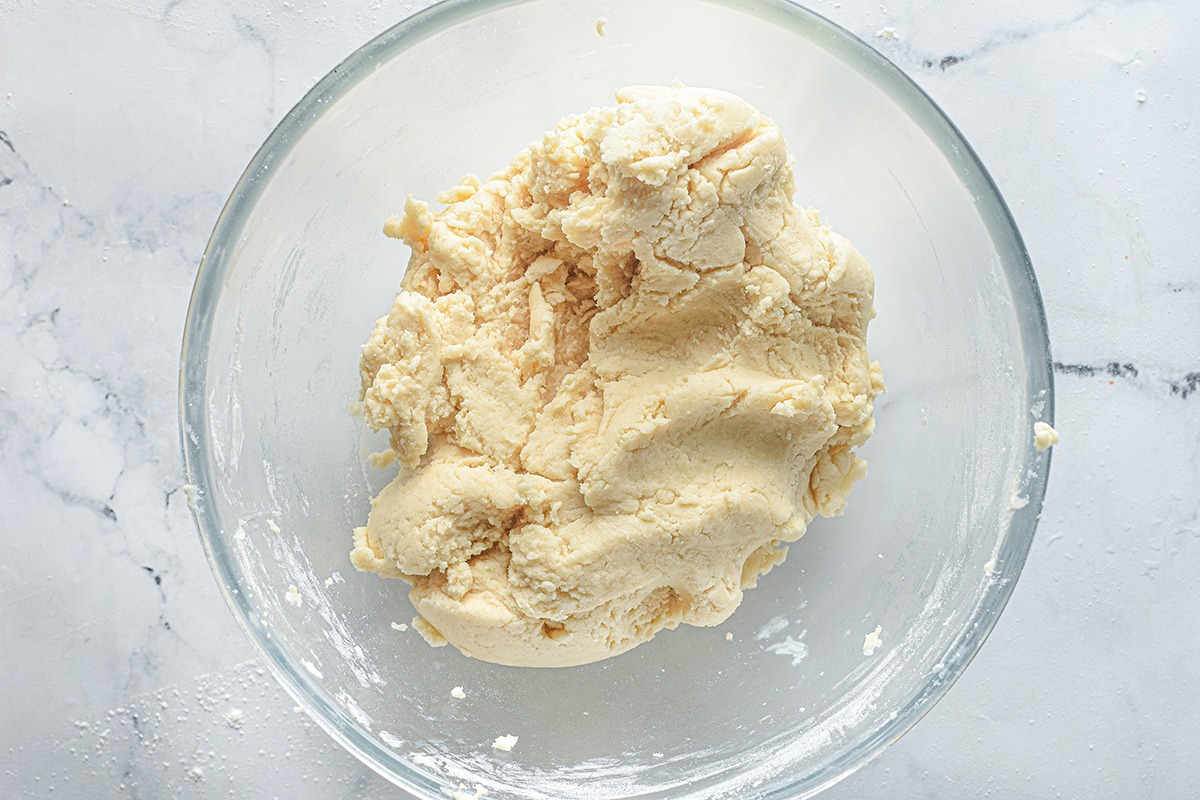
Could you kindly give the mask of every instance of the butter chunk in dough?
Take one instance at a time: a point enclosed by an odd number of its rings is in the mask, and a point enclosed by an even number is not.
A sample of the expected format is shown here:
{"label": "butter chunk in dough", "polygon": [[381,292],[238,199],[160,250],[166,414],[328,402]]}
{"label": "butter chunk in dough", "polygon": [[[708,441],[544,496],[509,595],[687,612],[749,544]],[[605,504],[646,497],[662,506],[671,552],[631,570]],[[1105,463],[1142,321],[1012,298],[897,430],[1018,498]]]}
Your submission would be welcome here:
{"label": "butter chunk in dough", "polygon": [[617,92],[618,106],[571,116],[483,184],[471,177],[441,196],[443,212],[411,199],[384,229],[413,248],[400,294],[361,352],[361,400],[368,425],[387,430],[402,471],[374,501],[367,525],[355,531],[354,566],[412,583],[411,601],[431,630],[470,656],[504,665],[577,666],[619,654],[680,623],[712,627],[726,620],[755,581],[780,561],[814,516],[839,514],[866,464],[853,453],[873,433],[873,401],[884,388],[878,364],[869,362],[864,338],[873,310],[873,274],[863,256],[812,213],[795,207],[791,161],[778,127],[743,101],[721,91],[634,86]]}

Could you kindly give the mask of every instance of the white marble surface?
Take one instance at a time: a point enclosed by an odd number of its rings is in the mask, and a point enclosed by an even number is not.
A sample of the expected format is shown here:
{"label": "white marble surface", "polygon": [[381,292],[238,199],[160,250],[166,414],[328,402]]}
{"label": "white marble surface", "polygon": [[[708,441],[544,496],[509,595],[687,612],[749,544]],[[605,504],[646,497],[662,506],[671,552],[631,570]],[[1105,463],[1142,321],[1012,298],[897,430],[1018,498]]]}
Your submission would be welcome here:
{"label": "white marble surface", "polygon": [[[0,1],[0,572],[0,797],[395,797],[402,794],[336,747],[261,670],[218,594],[182,498],[176,403],[179,344],[192,280],[216,215],[255,148],[309,85],[362,43],[425,2],[235,2],[231,0],[99,0],[83,3]],[[916,80],[948,113],[976,148],[1010,204],[1034,260],[1046,304],[1057,368],[1058,446],[1041,528],[1010,605],[981,653],[940,705],[883,756],[829,791],[826,797],[1182,797],[1199,795],[1200,641],[1192,624],[1200,613],[1200,216],[1200,6],[1190,1],[814,2],[813,7],[874,45]]]}

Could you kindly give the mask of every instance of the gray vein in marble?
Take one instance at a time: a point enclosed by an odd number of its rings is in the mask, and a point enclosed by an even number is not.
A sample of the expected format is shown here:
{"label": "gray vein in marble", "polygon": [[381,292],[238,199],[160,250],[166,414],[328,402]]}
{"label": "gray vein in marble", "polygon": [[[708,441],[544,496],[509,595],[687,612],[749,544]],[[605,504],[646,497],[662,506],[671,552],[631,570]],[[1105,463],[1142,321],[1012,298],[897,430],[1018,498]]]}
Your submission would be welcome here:
{"label": "gray vein in marble", "polygon": [[1172,395],[1179,395],[1186,400],[1191,394],[1200,390],[1200,372],[1192,372],[1183,376],[1178,382],[1174,381],[1170,381],[1170,391]]}
{"label": "gray vein in marble", "polygon": [[1137,377],[1138,371],[1133,365],[1128,363],[1122,364],[1118,362],[1109,362],[1103,367],[1086,364],[1065,364],[1061,362],[1053,362],[1053,368],[1056,373],[1088,377],[1099,374],[1105,374],[1115,377]]}
{"label": "gray vein in marble", "polygon": [[[170,492],[181,483],[173,403],[179,332],[186,293],[177,278],[195,269],[159,233],[175,229],[156,208],[152,219],[118,195],[108,215],[94,214],[39,177],[21,145],[31,134],[16,135],[6,121],[0,149],[0,344],[4,370],[0,379],[0,496],[5,499],[8,523],[39,546],[4,551],[4,610],[18,619],[64,620],[21,645],[26,657],[9,668],[10,681],[48,680],[67,697],[40,698],[41,692],[8,696],[9,712],[27,719],[47,704],[86,704],[152,683],[166,664],[212,662],[212,637],[196,624],[211,626],[211,609],[223,610],[201,601],[195,589],[211,585],[189,522],[170,501]],[[174,202],[188,204],[187,193],[178,193]],[[12,745],[15,730],[0,738]],[[181,576],[171,585],[163,576]]]}
{"label": "gray vein in marble", "polygon": [[969,48],[939,56],[924,49],[911,47],[905,37],[887,40],[890,44],[887,50],[903,53],[911,62],[927,69],[936,68],[943,72],[962,63],[994,52],[1013,44],[1026,41],[1035,37],[1068,29],[1093,16],[1100,10],[1102,3],[1092,3],[1076,14],[1064,20],[1028,25],[1024,27],[1002,27],[995,30],[981,43]]}
{"label": "gray vein in marble", "polygon": [[[1054,373],[1076,377],[1090,377],[1099,376],[1108,378],[1111,384],[1117,379],[1137,379],[1142,371],[1130,363],[1112,361],[1104,364],[1068,364],[1060,362],[1053,362]],[[1156,384],[1165,388],[1169,395],[1176,396],[1186,400],[1194,393],[1200,391],[1200,371],[1189,371],[1182,374],[1176,373],[1157,374],[1153,379]]]}

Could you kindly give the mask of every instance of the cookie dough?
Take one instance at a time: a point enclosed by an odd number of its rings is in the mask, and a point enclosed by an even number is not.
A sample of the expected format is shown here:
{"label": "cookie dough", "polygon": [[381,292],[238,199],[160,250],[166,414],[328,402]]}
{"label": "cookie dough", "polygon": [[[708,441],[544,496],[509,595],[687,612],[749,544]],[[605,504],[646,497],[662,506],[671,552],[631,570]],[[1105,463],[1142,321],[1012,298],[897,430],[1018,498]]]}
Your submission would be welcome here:
{"label": "cookie dough", "polygon": [[1043,451],[1053,446],[1059,442],[1059,433],[1051,426],[1044,422],[1039,421],[1034,423],[1035,445],[1035,449],[1039,451]]}
{"label": "cookie dough", "polygon": [[778,564],[815,515],[838,515],[867,466],[853,451],[871,436],[873,400],[884,389],[879,366],[868,359],[865,337],[873,309],[873,274],[866,260],[813,212],[795,207],[792,164],[779,129],[744,101],[724,92],[689,88],[630,87],[617,92],[618,105],[570,117],[483,184],[471,177],[439,197],[443,212],[410,198],[402,216],[387,220],[384,231],[413,249],[401,291],[361,352],[361,402],[366,422],[387,431],[402,471],[374,500],[368,523],[355,531],[352,561],[358,569],[408,581],[423,633],[480,659],[513,666],[581,665],[621,653],[680,623],[712,627],[728,618],[757,578]]}

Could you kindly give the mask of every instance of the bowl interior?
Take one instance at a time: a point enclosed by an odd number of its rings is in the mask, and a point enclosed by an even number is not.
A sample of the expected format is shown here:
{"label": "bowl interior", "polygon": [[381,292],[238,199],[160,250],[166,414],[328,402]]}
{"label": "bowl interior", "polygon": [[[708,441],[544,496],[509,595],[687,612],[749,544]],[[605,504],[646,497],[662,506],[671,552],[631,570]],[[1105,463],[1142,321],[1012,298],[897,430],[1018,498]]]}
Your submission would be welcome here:
{"label": "bowl interior", "polygon": [[[482,785],[490,797],[797,797],[816,791],[875,753],[920,717],[969,661],[998,615],[1025,558],[1044,486],[1049,456],[1032,450],[1032,424],[1053,413],[1044,320],[1027,258],[1002,202],[966,144],[923,94],[867,47],[822,19],[782,2],[542,2],[447,3],[401,24],[352,56],[291,112],[251,164],[219,222],[198,279],[185,340],[181,393],[188,478],[201,489],[196,516],[215,571],[235,613],[286,685],[324,727],[366,762],[423,798]],[[799,205],[815,207],[873,263],[878,313],[867,339],[889,387],[876,406],[877,432],[862,452],[870,467],[841,518],[817,521],[727,623],[715,629],[680,628],[609,662],[561,670],[515,669],[475,661],[391,626],[413,617],[405,584],[356,573],[348,562],[352,528],[364,523],[371,498],[395,473],[367,466],[364,455],[387,444],[346,411],[357,390],[358,351],[398,286],[409,251],[380,232],[408,195],[430,200],[470,171],[485,177],[568,114],[611,103],[614,89],[631,84],[668,84],[675,80],[738,93],[781,126],[795,159]],[[864,657],[864,635],[881,625],[882,647]],[[511,753],[491,747],[505,733],[520,737]],[[291,585],[301,594],[301,608],[284,600]]]}

